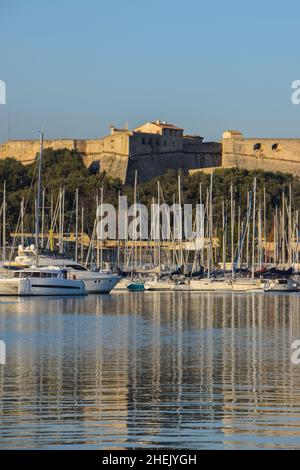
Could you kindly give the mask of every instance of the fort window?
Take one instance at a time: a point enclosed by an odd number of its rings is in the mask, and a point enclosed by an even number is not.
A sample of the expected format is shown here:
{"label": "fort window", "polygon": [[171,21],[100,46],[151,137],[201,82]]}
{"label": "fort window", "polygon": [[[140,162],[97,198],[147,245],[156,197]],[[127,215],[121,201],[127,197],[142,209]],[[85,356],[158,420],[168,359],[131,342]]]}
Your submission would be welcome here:
{"label": "fort window", "polygon": [[145,138],[142,138],[142,144],[145,145],[146,143]]}
{"label": "fort window", "polygon": [[260,150],[261,148],[261,143],[256,143],[253,148],[255,149],[253,150]]}
{"label": "fort window", "polygon": [[278,143],[274,143],[272,146],[272,149],[273,151],[278,149]]}

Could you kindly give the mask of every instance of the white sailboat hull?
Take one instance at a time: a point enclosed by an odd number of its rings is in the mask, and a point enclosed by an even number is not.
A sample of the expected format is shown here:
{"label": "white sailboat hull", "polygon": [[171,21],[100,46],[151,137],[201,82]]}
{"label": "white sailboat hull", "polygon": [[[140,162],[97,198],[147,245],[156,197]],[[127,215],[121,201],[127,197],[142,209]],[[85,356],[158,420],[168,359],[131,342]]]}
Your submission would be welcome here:
{"label": "white sailboat hull", "polygon": [[270,280],[272,281],[267,281],[262,284],[262,288],[263,288],[265,292],[283,292],[281,293],[288,292],[299,292],[299,285],[297,282],[292,280],[288,280],[283,283],[282,283],[278,280],[273,280],[275,281]]}
{"label": "white sailboat hull", "polygon": [[155,281],[153,282],[146,282],[145,285],[145,290],[152,291],[167,291],[172,290],[172,288],[174,285],[174,283],[161,281]]}
{"label": "white sailboat hull", "polygon": [[196,291],[200,291],[227,292],[237,292],[258,291],[262,290],[261,289],[260,281],[244,279],[246,280],[223,280],[221,281],[205,279],[199,280],[191,280],[188,284],[184,285],[178,285],[173,287],[172,290]]}
{"label": "white sailboat hull", "polygon": [[130,280],[126,279],[122,279],[114,288],[115,291],[126,291],[128,290],[128,286],[131,282]]}

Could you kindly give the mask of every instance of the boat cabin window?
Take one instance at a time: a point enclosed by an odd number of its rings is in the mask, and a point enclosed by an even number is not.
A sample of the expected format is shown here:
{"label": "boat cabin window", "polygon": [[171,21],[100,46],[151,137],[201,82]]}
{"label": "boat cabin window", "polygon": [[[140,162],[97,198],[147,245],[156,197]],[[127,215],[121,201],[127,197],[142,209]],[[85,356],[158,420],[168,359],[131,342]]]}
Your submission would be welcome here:
{"label": "boat cabin window", "polygon": [[67,268],[70,268],[77,271],[87,271],[87,267],[86,269],[85,267],[78,264],[77,265],[75,264],[73,265],[66,265]]}
{"label": "boat cabin window", "polygon": [[18,278],[57,278],[58,276],[58,274],[56,273],[46,272],[22,271],[18,272],[14,272],[13,278]]}
{"label": "boat cabin window", "polygon": [[285,279],[281,279],[283,280],[279,280],[278,283],[278,284],[285,285],[287,284],[287,280]]}
{"label": "boat cabin window", "polygon": [[31,277],[35,278],[39,278],[43,276],[41,275],[44,273],[36,272],[32,272],[31,275]]}
{"label": "boat cabin window", "polygon": [[17,274],[19,275],[15,277],[28,278],[32,277],[32,272],[28,272],[24,271],[25,272],[15,273],[15,275]]}

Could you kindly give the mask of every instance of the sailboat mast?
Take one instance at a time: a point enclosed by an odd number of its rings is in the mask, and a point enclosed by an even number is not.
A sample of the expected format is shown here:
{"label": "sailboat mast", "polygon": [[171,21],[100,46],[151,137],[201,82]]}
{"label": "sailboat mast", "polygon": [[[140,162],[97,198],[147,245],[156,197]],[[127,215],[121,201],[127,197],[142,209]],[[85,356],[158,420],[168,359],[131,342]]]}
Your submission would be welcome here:
{"label": "sailboat mast", "polygon": [[2,235],[3,249],[3,261],[7,260],[6,259],[6,181],[4,181],[3,190],[3,204],[2,208],[3,212],[3,225],[2,229],[3,229]]}
{"label": "sailboat mast", "polygon": [[40,153],[39,157],[38,174],[38,183],[36,205],[36,246],[38,251],[39,243],[40,221],[40,211],[42,192],[42,180],[41,182],[42,174],[42,166],[43,148],[43,144],[44,134],[42,131],[40,134]]}
{"label": "sailboat mast", "polygon": [[291,183],[289,186],[289,198],[288,217],[288,259],[289,267],[291,267],[292,263],[292,200]]}
{"label": "sailboat mast", "polygon": [[226,267],[226,241],[225,222],[225,207],[224,198],[222,201],[222,231],[223,239],[222,243],[223,261],[223,269],[225,275]]}
{"label": "sailboat mast", "polygon": [[233,189],[233,184],[232,182],[230,187],[231,205],[231,264],[232,278],[234,278],[234,210]]}
{"label": "sailboat mast", "polygon": [[43,189],[42,194],[42,218],[41,235],[41,248],[43,248],[44,244],[44,234],[45,228],[44,230],[45,214],[45,189]]}
{"label": "sailboat mast", "polygon": [[254,280],[255,270],[255,228],[256,222],[255,218],[256,214],[256,178],[254,178],[253,193],[253,218],[252,237],[252,277]]}
{"label": "sailboat mast", "polygon": [[82,204],[81,211],[81,262],[83,262],[84,256],[84,207]]}
{"label": "sailboat mast", "polygon": [[[99,269],[100,265],[100,258],[99,243],[100,239],[99,241],[99,237],[97,232],[96,243],[96,261],[97,269]],[[98,213],[99,201],[99,197],[98,190],[97,188],[96,195],[96,214]],[[101,222],[101,229],[102,227],[102,220]],[[102,209],[102,204],[101,206],[101,211]],[[102,216],[102,211],[101,214]],[[101,235],[102,237],[102,232]]]}
{"label": "sailboat mast", "polygon": [[282,260],[281,261],[284,266],[285,262],[285,200],[284,189],[282,192],[282,209],[281,228],[281,236],[282,240],[281,251]]}
{"label": "sailboat mast", "polygon": [[161,269],[161,250],[160,231],[160,184],[158,179],[157,184],[157,199],[158,203],[157,207],[158,207],[157,215],[157,219],[158,239],[158,263],[159,273]]}
{"label": "sailboat mast", "polygon": [[21,204],[21,243],[24,247],[24,197],[22,197]]}
{"label": "sailboat mast", "polygon": [[275,209],[274,224],[274,260],[276,267],[278,263],[278,209],[277,204]]}
{"label": "sailboat mast", "polygon": [[136,214],[137,196],[137,171],[135,171],[134,188],[134,205],[135,209],[134,228],[134,265],[133,269],[136,269],[137,267],[137,223],[136,219],[137,213]]}
{"label": "sailboat mast", "polygon": [[210,176],[210,182],[209,201],[209,248],[210,254],[209,259],[209,263],[212,263],[212,270],[213,268],[213,204],[212,200],[213,182],[213,171]]}
{"label": "sailboat mast", "polygon": [[[101,225],[101,237],[100,244],[101,242],[100,257],[100,269],[102,272],[103,268],[103,242],[102,223]],[[100,197],[101,211],[102,215],[104,214],[102,213],[103,207],[103,184],[100,191]],[[97,245],[97,247],[99,243],[99,239],[96,241],[98,242]]]}
{"label": "sailboat mast", "polygon": [[265,184],[263,190],[264,210],[263,208],[264,216],[264,261],[265,267],[267,264],[267,226],[266,207],[266,197]]}
{"label": "sailboat mast", "polygon": [[78,187],[76,190],[76,211],[75,228],[75,260],[77,263],[78,259],[78,215],[79,217],[78,210]]}
{"label": "sailboat mast", "polygon": [[246,266],[248,270],[249,268],[249,249],[250,231],[250,220],[251,216],[250,207],[250,195],[248,190],[247,195],[247,229],[246,248]]}

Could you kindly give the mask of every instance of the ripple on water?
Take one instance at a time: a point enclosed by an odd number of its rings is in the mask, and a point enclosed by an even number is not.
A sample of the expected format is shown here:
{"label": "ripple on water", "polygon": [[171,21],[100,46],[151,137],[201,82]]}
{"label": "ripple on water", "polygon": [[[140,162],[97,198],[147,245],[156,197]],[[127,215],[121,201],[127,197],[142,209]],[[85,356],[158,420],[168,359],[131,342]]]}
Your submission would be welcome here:
{"label": "ripple on water", "polygon": [[300,295],[266,296],[259,294],[200,294],[155,292],[129,294],[120,292],[109,296],[91,296],[80,299],[29,299],[0,305],[0,335],[7,345],[7,365],[0,368],[0,448],[123,448],[150,447],[197,448],[300,448],[300,367],[291,364],[291,343],[300,337]]}

